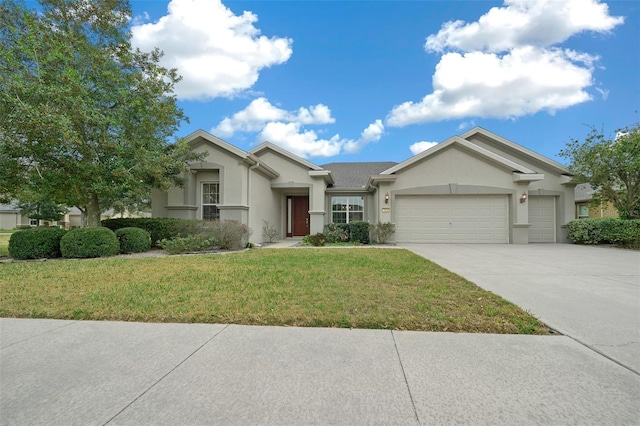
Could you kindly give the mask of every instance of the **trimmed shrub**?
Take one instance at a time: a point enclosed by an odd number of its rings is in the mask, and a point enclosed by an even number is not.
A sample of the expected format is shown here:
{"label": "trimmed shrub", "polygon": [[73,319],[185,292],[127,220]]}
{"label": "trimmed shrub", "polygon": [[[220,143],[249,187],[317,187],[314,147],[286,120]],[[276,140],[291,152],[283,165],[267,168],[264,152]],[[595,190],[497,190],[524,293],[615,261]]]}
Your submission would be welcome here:
{"label": "trimmed shrub", "polygon": [[120,253],[124,254],[145,252],[150,250],[151,246],[151,240],[150,233],[143,229],[135,227],[127,227],[118,229],[115,234],[118,239],[120,247]]}
{"label": "trimmed shrub", "polygon": [[327,243],[347,242],[351,240],[348,224],[344,223],[331,223],[324,226],[324,233]]}
{"label": "trimmed shrub", "polygon": [[316,246],[323,246],[326,244],[327,240],[325,235],[321,233],[319,233],[312,235],[308,235],[308,241],[311,245]]}
{"label": "trimmed shrub", "polygon": [[351,241],[355,242],[359,242],[362,244],[369,244],[369,232],[370,226],[368,222],[360,221],[355,221],[348,224],[350,233],[349,231]]}
{"label": "trimmed shrub", "polygon": [[102,220],[102,225],[114,231],[127,227],[135,227],[143,229],[149,232],[151,237],[151,244],[156,247],[161,239],[170,239],[179,236],[182,230],[179,223],[183,219],[167,218],[115,218],[115,219]]}
{"label": "trimmed shrub", "polygon": [[208,239],[201,235],[193,235],[195,236],[181,237],[176,237],[172,239],[164,239],[159,242],[160,246],[169,254],[178,254],[188,252],[196,252],[211,249],[216,245],[214,240]]}
{"label": "trimmed shrub", "polygon": [[586,244],[590,245],[599,244],[616,244],[636,247],[640,246],[640,220],[625,220],[614,218],[598,218],[596,219],[579,219],[571,221],[567,224],[569,238],[576,244]]}
{"label": "trimmed shrub", "polygon": [[94,228],[82,228],[74,229],[66,233],[60,242],[62,256],[66,258],[90,258],[112,256],[119,254],[120,250],[120,245],[118,239],[113,231],[105,227],[96,227]]}
{"label": "trimmed shrub", "polygon": [[61,238],[66,234],[66,230],[52,227],[44,228],[33,228],[21,230],[13,233],[10,238],[8,250],[10,256],[16,259],[29,259],[52,258],[57,258],[61,256],[60,245]]}
{"label": "trimmed shrub", "polygon": [[227,250],[238,250],[247,246],[249,236],[251,235],[251,231],[248,226],[237,221],[233,220],[212,221],[213,227],[211,230],[215,240],[220,249]]}
{"label": "trimmed shrub", "polygon": [[381,244],[387,244],[395,232],[395,225],[389,222],[382,223],[381,221],[376,224],[371,226],[371,235],[374,242]]}

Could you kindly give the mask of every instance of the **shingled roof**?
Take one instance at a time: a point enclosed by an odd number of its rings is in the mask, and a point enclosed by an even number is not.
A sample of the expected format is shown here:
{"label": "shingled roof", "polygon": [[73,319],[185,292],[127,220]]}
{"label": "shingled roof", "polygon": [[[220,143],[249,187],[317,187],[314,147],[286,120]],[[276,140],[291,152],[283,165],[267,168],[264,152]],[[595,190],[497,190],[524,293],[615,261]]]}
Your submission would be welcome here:
{"label": "shingled roof", "polygon": [[395,162],[342,162],[340,163],[330,163],[321,165],[323,169],[331,171],[335,182],[333,188],[348,188],[361,189],[365,187],[368,181],[370,176],[378,174],[398,164]]}

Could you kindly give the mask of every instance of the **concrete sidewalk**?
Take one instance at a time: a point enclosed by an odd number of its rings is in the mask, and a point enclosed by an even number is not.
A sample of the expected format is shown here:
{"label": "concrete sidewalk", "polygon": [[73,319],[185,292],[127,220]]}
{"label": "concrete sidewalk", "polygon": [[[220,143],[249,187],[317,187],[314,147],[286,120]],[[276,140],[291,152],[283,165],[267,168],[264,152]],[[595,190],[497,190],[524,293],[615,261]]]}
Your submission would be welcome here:
{"label": "concrete sidewalk", "polygon": [[551,327],[609,357],[640,374],[640,252],[606,247],[583,246],[570,244],[489,245],[442,244],[403,244],[402,246],[466,278],[481,287],[501,296],[533,314]]}
{"label": "concrete sidewalk", "polygon": [[138,425],[365,424],[491,424],[600,424],[632,425],[640,423],[640,376],[565,336],[530,336],[435,333],[371,330],[326,329],[190,324],[162,324],[18,319],[0,319],[0,425]]}

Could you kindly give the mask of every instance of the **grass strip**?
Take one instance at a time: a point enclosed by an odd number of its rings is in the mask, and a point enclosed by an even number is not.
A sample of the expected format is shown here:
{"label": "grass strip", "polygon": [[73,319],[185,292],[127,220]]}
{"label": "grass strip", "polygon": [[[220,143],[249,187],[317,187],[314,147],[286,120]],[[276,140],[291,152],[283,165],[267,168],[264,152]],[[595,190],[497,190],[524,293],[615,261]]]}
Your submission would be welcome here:
{"label": "grass strip", "polygon": [[223,255],[178,256],[159,258],[113,258],[0,264],[0,316],[13,317],[166,322],[229,323],[236,324],[359,328],[486,333],[548,334],[547,328],[532,316],[511,303],[440,267],[408,251],[395,249],[261,249]]}

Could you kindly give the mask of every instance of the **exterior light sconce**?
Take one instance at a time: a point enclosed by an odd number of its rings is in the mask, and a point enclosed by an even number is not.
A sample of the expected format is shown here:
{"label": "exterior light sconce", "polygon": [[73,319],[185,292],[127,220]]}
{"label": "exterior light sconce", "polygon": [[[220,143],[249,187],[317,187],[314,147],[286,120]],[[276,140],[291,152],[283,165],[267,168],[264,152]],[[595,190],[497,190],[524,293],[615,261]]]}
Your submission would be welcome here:
{"label": "exterior light sconce", "polygon": [[519,199],[520,203],[524,203],[526,202],[528,197],[526,192],[523,192]]}
{"label": "exterior light sconce", "polygon": [[386,193],[384,198],[385,204],[388,204],[389,202],[389,193]]}

